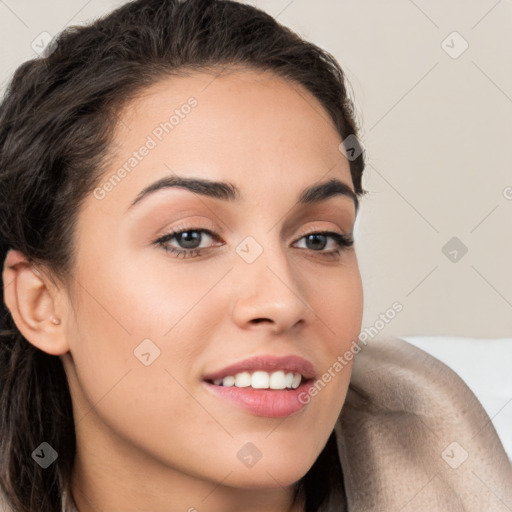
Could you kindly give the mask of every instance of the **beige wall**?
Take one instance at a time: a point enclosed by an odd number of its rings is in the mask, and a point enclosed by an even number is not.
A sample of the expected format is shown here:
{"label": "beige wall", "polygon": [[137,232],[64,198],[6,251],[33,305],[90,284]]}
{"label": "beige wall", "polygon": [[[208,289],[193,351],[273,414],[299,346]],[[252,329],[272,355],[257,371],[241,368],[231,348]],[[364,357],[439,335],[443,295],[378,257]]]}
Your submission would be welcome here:
{"label": "beige wall", "polygon": [[[511,0],[478,2],[430,0],[359,1],[353,0],[261,0],[247,2],[260,7],[334,55],[346,70],[355,94],[363,129],[363,140],[369,159],[363,186],[370,192],[364,199],[355,237],[365,289],[366,308],[362,326],[371,327],[383,315],[374,330],[401,335],[434,334],[482,337],[510,337],[512,333],[512,45],[512,4]],[[54,35],[66,25],[79,23],[104,13],[123,2],[92,0],[55,0],[45,1],[3,0],[0,4],[0,78],[2,86],[20,62],[36,54],[33,49],[43,31]],[[443,254],[443,246],[454,236],[469,249],[456,263]],[[391,320],[387,311],[398,300],[404,309]],[[453,259],[456,246],[444,250]],[[454,30],[460,34],[447,38]]]}

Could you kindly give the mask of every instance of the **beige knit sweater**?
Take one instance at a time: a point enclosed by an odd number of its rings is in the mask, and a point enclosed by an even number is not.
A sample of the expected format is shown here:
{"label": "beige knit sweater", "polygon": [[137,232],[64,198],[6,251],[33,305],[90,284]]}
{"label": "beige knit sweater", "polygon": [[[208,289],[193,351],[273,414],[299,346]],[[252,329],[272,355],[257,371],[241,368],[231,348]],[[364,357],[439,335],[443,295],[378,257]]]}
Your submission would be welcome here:
{"label": "beige knit sweater", "polygon": [[[386,337],[367,343],[356,356],[350,385],[342,412],[335,426],[339,456],[344,475],[346,496],[333,495],[320,512],[512,512],[512,467],[490,419],[475,396],[460,378],[443,363],[416,347],[398,338]],[[62,512],[77,512],[72,503],[66,498]],[[4,511],[2,500],[0,495],[0,511]],[[14,512],[5,505],[5,512]],[[492,371],[491,367],[481,371]]]}

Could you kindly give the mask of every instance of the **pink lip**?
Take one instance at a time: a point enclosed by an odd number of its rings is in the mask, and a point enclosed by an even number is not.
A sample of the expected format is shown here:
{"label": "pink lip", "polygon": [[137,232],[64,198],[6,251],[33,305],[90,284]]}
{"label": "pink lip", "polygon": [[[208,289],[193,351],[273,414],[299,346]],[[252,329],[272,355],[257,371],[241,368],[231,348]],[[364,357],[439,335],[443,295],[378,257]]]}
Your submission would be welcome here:
{"label": "pink lip", "polygon": [[303,399],[308,396],[308,390],[311,384],[312,380],[308,379],[295,389],[278,390],[268,389],[254,389],[249,387],[241,388],[234,386],[217,386],[208,382],[203,383],[209,392],[230,402],[237,407],[258,416],[273,418],[277,418],[286,417],[301,410],[309,401]]}
{"label": "pink lip", "polygon": [[209,381],[213,381],[224,377],[230,375],[234,376],[238,373],[245,371],[251,372],[261,370],[269,372],[281,370],[288,372],[300,373],[306,379],[311,379],[315,377],[315,371],[313,365],[307,360],[301,357],[293,355],[283,356],[262,355],[250,358],[228,366],[220,370],[204,375],[202,380]]}
{"label": "pink lip", "polygon": [[[253,414],[260,416],[275,418],[288,416],[302,409],[308,403],[299,399],[303,396],[307,396],[307,391],[316,374],[315,370],[311,362],[301,357],[293,355],[283,356],[261,355],[244,360],[203,376],[204,385],[209,392],[230,402],[236,406]],[[281,370],[287,372],[299,373],[303,376],[302,383],[295,389],[276,390],[272,389],[254,389],[250,387],[222,386],[213,385],[213,381],[229,375],[234,376],[242,371],[253,372],[259,370],[270,372]]]}

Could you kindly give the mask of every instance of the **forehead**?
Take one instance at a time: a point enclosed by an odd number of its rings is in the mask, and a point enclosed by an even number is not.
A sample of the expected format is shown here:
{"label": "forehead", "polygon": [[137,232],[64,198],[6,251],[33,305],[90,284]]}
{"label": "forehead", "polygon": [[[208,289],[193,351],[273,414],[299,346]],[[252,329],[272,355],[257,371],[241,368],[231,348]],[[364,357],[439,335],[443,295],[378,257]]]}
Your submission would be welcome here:
{"label": "forehead", "polygon": [[352,187],[348,162],[338,148],[341,139],[329,115],[315,97],[301,85],[284,79],[270,72],[250,69],[233,69],[216,75],[204,72],[168,77],[145,89],[120,112],[113,142],[111,164],[103,179],[124,166],[122,187],[116,187],[116,199],[127,204],[134,194],[150,182],[174,172],[178,174],[234,182],[242,191],[249,187],[253,195],[273,187],[301,189],[315,181],[336,177],[344,181]]}

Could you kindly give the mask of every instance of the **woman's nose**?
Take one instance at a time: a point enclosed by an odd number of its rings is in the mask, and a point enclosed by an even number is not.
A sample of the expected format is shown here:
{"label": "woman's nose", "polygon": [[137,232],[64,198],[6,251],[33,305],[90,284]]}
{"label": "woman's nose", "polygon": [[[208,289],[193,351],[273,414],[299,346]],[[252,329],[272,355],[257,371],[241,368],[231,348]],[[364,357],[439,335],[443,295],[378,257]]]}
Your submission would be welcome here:
{"label": "woman's nose", "polygon": [[290,260],[290,255],[285,253],[288,249],[282,247],[277,243],[264,245],[258,243],[253,237],[249,237],[235,249],[239,256],[236,260],[236,264],[232,277],[234,283],[232,313],[233,321],[240,327],[245,329],[265,326],[275,332],[282,332],[299,324],[305,324],[311,322],[315,315],[305,296],[305,276],[299,274],[298,269],[293,267]]}

